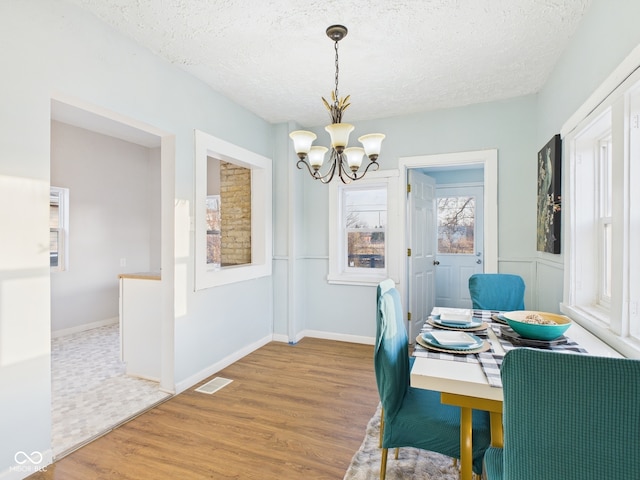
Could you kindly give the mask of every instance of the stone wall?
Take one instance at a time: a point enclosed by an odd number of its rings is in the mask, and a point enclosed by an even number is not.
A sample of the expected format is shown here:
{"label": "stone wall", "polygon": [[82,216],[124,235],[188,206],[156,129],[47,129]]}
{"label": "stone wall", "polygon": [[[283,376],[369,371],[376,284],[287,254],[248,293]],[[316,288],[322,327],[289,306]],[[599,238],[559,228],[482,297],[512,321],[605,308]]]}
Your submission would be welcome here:
{"label": "stone wall", "polygon": [[251,170],[234,164],[221,161],[220,166],[221,225],[222,237],[221,253],[222,261],[222,266],[238,265],[251,263]]}

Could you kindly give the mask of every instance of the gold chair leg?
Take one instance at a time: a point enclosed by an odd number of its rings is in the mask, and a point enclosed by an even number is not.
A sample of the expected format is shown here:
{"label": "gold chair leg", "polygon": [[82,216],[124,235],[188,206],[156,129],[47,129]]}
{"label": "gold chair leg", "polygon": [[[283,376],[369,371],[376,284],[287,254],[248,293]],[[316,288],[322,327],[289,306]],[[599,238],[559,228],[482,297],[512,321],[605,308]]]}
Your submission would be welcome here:
{"label": "gold chair leg", "polygon": [[386,476],[386,471],[387,459],[388,449],[384,448],[382,450],[381,462],[380,479],[381,480],[385,480]]}
{"label": "gold chair leg", "polygon": [[[380,429],[379,442],[379,448],[382,448],[382,444],[384,428],[384,411],[385,410],[381,409]],[[395,448],[395,459],[397,460],[399,456],[399,448]],[[385,466],[386,464],[386,457],[385,459]]]}
{"label": "gold chair leg", "polygon": [[380,423],[379,434],[379,448],[382,448],[382,443],[384,428],[384,409],[381,409]]}

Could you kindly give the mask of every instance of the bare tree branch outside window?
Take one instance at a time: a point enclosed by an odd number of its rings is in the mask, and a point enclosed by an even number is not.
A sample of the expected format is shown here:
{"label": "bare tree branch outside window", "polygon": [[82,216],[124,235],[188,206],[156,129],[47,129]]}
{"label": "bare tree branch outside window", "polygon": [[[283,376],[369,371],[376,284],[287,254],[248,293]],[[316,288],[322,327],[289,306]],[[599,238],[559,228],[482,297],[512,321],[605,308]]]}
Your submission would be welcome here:
{"label": "bare tree branch outside window", "polygon": [[447,254],[473,254],[475,250],[474,234],[475,226],[475,197],[443,197],[437,199],[438,215],[438,253]]}
{"label": "bare tree branch outside window", "polygon": [[385,268],[385,262],[386,199],[386,190],[378,189],[347,191],[345,196],[346,210],[344,220],[347,239],[347,265],[351,268]]}

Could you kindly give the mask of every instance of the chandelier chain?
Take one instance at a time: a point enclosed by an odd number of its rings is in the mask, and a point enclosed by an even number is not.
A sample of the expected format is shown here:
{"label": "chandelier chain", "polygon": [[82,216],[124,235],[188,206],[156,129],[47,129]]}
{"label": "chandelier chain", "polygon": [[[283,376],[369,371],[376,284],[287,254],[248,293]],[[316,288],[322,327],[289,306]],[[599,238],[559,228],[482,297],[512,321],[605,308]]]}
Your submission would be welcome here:
{"label": "chandelier chain", "polygon": [[335,41],[335,47],[334,45],[335,51],[335,99],[334,103],[337,107],[338,106],[339,98],[338,86],[339,78],[339,68],[338,45],[338,41]]}

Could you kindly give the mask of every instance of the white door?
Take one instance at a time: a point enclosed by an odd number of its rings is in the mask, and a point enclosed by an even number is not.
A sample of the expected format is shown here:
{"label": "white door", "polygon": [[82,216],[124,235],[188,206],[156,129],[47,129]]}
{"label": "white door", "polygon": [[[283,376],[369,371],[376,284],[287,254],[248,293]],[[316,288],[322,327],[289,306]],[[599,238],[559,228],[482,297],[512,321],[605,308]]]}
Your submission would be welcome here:
{"label": "white door", "polygon": [[468,279],[472,274],[484,272],[483,190],[483,186],[451,186],[436,189],[437,223],[436,282],[436,306],[446,307],[470,308],[472,304],[468,288]]}
{"label": "white door", "polygon": [[434,286],[435,236],[434,231],[436,215],[435,202],[435,180],[416,169],[408,169],[408,181],[410,188],[408,195],[408,250],[408,265],[409,277],[408,300],[410,319],[408,332],[410,342],[414,343],[417,336],[434,306]]}

